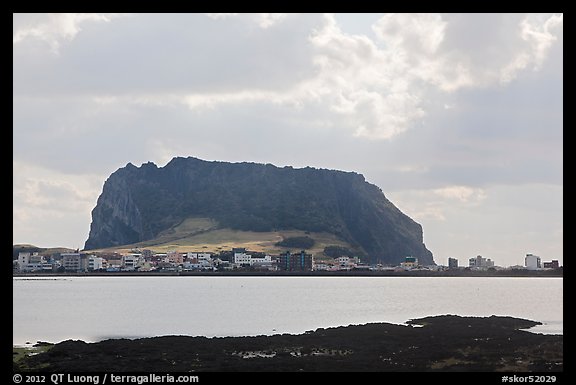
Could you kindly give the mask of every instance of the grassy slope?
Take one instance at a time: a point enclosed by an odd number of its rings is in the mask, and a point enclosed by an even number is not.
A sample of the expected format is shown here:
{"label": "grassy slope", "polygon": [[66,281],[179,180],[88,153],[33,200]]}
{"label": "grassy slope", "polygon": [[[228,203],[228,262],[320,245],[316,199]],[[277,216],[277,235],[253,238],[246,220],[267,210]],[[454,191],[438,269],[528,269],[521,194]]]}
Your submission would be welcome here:
{"label": "grassy slope", "polygon": [[[55,345],[49,344],[45,345],[38,345],[22,347],[23,346],[13,346],[13,367],[14,371],[24,371],[29,369],[26,363],[26,358],[36,354],[44,353],[50,350]],[[42,366],[34,368],[37,369],[41,369],[46,366],[42,364]]]}
{"label": "grassy slope", "polygon": [[188,218],[177,226],[161,233],[156,239],[113,248],[94,250],[95,251],[117,251],[121,252],[128,251],[134,248],[147,248],[157,252],[165,252],[171,250],[177,250],[182,252],[197,251],[206,251],[217,252],[229,250],[236,247],[243,247],[251,251],[265,252],[276,254],[283,252],[286,248],[275,246],[275,243],[280,241],[284,238],[308,235],[316,241],[315,245],[307,251],[317,255],[321,254],[324,248],[329,245],[335,245],[349,247],[347,243],[340,240],[334,235],[326,233],[308,233],[297,230],[286,230],[270,232],[259,232],[241,231],[229,229],[220,229],[215,221],[207,218]]}
{"label": "grassy slope", "polygon": [[17,252],[23,251],[26,252],[30,252],[37,251],[41,255],[48,256],[57,253],[62,253],[73,252],[76,250],[71,248],[61,247],[55,247],[47,248],[39,247],[29,244],[13,244],[13,250]]}

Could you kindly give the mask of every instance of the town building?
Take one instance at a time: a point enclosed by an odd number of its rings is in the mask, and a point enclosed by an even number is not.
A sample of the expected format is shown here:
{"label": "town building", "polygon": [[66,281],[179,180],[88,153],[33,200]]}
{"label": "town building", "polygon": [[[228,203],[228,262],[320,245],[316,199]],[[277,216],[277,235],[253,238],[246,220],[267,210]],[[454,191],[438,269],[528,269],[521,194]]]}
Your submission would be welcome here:
{"label": "town building", "polygon": [[18,269],[21,271],[25,271],[27,266],[30,262],[30,259],[31,253],[27,252],[20,252],[18,256]]}
{"label": "town building", "polygon": [[241,251],[237,252],[234,252],[233,260],[232,263],[237,266],[240,267],[247,267],[251,265],[251,261],[252,257],[251,255],[245,253],[245,251],[239,252]]}
{"label": "town building", "polygon": [[184,262],[184,256],[180,253],[176,251],[171,251],[167,253],[167,262],[176,265],[182,265]]}
{"label": "town building", "polygon": [[451,269],[457,269],[458,267],[458,259],[454,258],[448,258],[448,268]]}
{"label": "town building", "polygon": [[525,265],[526,269],[531,270],[536,270],[541,269],[541,258],[538,256],[531,254],[526,254],[525,261]]}
{"label": "town building", "polygon": [[263,255],[265,256],[258,257],[252,256],[251,262],[251,266],[260,269],[273,270],[277,269],[272,258],[270,255]]}
{"label": "town building", "polygon": [[313,259],[311,254],[307,254],[303,249],[301,252],[296,254],[292,254],[288,251],[280,255],[277,260],[277,266],[278,270],[289,271],[311,271],[313,264]]}
{"label": "town building", "polygon": [[187,254],[187,258],[190,259],[195,258],[199,260],[208,260],[208,261],[212,260],[212,254],[210,253],[189,252],[188,252]]}
{"label": "town building", "polygon": [[408,270],[415,268],[418,266],[419,266],[418,258],[410,256],[406,257],[405,258],[405,259],[400,265],[403,269]]}
{"label": "town building", "polygon": [[494,262],[489,258],[485,258],[479,255],[477,257],[469,259],[469,266],[470,268],[479,269],[487,269],[493,267],[494,267]]}
{"label": "town building", "polygon": [[347,256],[341,256],[337,258],[338,264],[341,266],[348,266],[349,264],[350,258]]}
{"label": "town building", "polygon": [[313,270],[316,271],[326,271],[335,270],[334,265],[325,263],[314,263]]}
{"label": "town building", "polygon": [[356,268],[360,263],[360,257],[355,257],[341,256],[334,259],[340,271],[341,270],[350,270]]}
{"label": "town building", "polygon": [[137,270],[141,255],[139,254],[128,254],[122,256],[121,268],[125,271],[132,271]]}
{"label": "town building", "polygon": [[237,267],[256,267],[261,268],[272,269],[273,265],[273,261],[271,256],[265,255],[260,257],[256,257],[249,254],[246,254],[245,249],[233,249],[237,250],[234,254],[232,263]]}
{"label": "town building", "polygon": [[214,265],[215,261],[212,258],[211,253],[196,253],[188,252],[186,258],[186,260],[183,265],[183,270],[214,270]]}
{"label": "town building", "polygon": [[19,271],[25,272],[40,271],[53,271],[53,264],[46,260],[44,256],[40,255],[36,252],[31,254],[28,252],[20,252],[16,263]]}
{"label": "town building", "polygon": [[152,250],[148,249],[145,249],[141,251],[141,257],[145,259],[150,259],[153,255],[153,254]]}
{"label": "town building", "polygon": [[91,271],[105,269],[105,262],[104,258],[95,256],[91,254],[88,258],[88,270]]}
{"label": "town building", "polygon": [[559,264],[558,260],[551,260],[553,261],[543,263],[543,267],[546,269],[557,269],[559,268]]}
{"label": "town building", "polygon": [[122,256],[118,255],[114,255],[107,258],[107,270],[110,271],[119,271],[122,266],[123,260]]}
{"label": "town building", "polygon": [[88,268],[88,260],[87,256],[79,253],[62,253],[61,256],[62,257],[61,262],[62,267],[67,271],[86,271]]}

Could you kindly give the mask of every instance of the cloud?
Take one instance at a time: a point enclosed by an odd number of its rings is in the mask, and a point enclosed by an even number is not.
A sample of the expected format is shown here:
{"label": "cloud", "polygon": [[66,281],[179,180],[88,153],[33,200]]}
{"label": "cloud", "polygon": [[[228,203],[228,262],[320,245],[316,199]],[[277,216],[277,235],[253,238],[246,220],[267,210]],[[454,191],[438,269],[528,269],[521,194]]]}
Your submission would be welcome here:
{"label": "cloud", "polygon": [[399,56],[407,52],[417,52],[427,55],[434,54],[444,39],[446,27],[446,23],[439,14],[405,14],[388,14],[379,19],[377,23],[372,26],[373,30],[378,38],[386,44],[387,50],[396,51]]}
{"label": "cloud", "polygon": [[[541,68],[562,27],[562,15],[534,17],[520,15],[406,14],[385,14],[372,26],[376,39],[344,32],[333,15],[297,14],[201,14],[173,15],[161,14],[124,16],[113,14],[51,14],[31,16],[15,15],[14,35],[14,59],[24,63],[13,70],[15,94],[34,95],[88,95],[102,99],[114,97],[122,101],[149,102],[167,105],[184,104],[194,109],[224,109],[231,104],[262,102],[263,108],[272,102],[286,106],[286,114],[312,111],[330,126],[344,128],[357,138],[382,140],[393,138],[420,124],[430,112],[430,98],[443,98],[442,92],[454,92],[466,88],[500,85],[512,81],[521,70]],[[35,39],[45,41],[60,53],[58,58],[39,60],[39,53],[19,49],[22,42]],[[147,49],[140,49],[144,41]],[[79,32],[89,25],[84,34]]]}
{"label": "cloud", "polygon": [[215,20],[238,19],[243,19],[252,22],[256,23],[261,29],[266,29],[280,22],[289,16],[289,14],[283,13],[245,13],[241,14],[237,13],[207,13],[206,15],[211,18]]}
{"label": "cloud", "polygon": [[63,42],[68,42],[75,38],[78,33],[82,30],[81,25],[86,22],[107,22],[122,15],[111,13],[86,13],[82,14],[74,13],[44,13],[42,14],[13,14],[13,44],[20,44],[30,40],[37,40],[47,44],[52,53],[58,53],[58,50]]}
{"label": "cloud", "polygon": [[551,46],[557,39],[556,35],[563,22],[563,15],[533,16],[525,16],[518,14],[451,14],[443,15],[421,14],[390,14],[382,17],[373,27],[376,35],[385,45],[385,51],[391,51],[404,62],[406,72],[444,91],[451,92],[470,87],[484,87],[508,83],[517,77],[519,72],[528,68],[538,70],[546,59]]}
{"label": "cloud", "polygon": [[40,246],[81,246],[81,242],[87,237],[90,221],[90,213],[101,189],[105,176],[90,174],[79,175],[65,174],[38,165],[17,161],[13,161],[13,243],[30,243]]}
{"label": "cloud", "polygon": [[472,201],[477,202],[485,199],[486,197],[484,190],[478,188],[474,188],[466,186],[449,186],[433,190],[433,193],[439,196],[444,198],[455,199],[459,201],[464,203]]}
{"label": "cloud", "polygon": [[557,32],[563,27],[563,14],[553,15],[547,18],[543,18],[537,15],[527,16],[521,23],[521,35],[523,40],[529,42],[532,48],[532,53],[535,71],[536,70],[540,69],[547,57],[548,53],[554,42],[558,40]]}

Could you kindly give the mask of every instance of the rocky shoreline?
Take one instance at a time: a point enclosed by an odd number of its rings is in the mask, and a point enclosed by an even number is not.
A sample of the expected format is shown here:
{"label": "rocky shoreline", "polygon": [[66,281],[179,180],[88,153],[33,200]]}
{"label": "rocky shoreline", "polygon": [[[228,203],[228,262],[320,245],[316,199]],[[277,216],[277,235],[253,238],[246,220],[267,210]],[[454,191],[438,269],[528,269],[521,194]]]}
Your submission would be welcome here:
{"label": "rocky shoreline", "polygon": [[406,325],[378,323],[315,330],[299,335],[287,335],[213,338],[181,336],[170,336],[135,339],[112,339],[94,343],[68,340],[54,345],[40,353],[13,360],[14,371],[71,372],[110,372],[226,372],[232,371],[263,372],[375,372],[426,372],[430,371],[449,372],[475,371],[494,372],[563,372],[563,336],[537,334],[522,330],[541,323],[510,317],[465,317],[445,315],[412,320]]}

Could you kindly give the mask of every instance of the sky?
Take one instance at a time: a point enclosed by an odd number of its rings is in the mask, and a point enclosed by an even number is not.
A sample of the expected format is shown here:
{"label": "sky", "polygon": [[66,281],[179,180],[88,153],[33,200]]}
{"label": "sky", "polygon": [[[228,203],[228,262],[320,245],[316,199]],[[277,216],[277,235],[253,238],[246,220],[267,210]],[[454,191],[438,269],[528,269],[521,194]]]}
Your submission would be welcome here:
{"label": "sky", "polygon": [[458,258],[461,266],[477,254],[493,260],[498,266],[522,265],[528,252],[563,264],[563,14],[375,14],[13,14],[13,242],[48,247],[82,248],[88,236],[92,211],[108,175],[130,162],[137,166],[150,161],[162,167],[175,156],[191,156],[206,160],[271,163],[277,166],[312,167],[359,172],[382,190],[388,199],[423,227],[424,242],[438,264],[447,264],[448,257]]}

